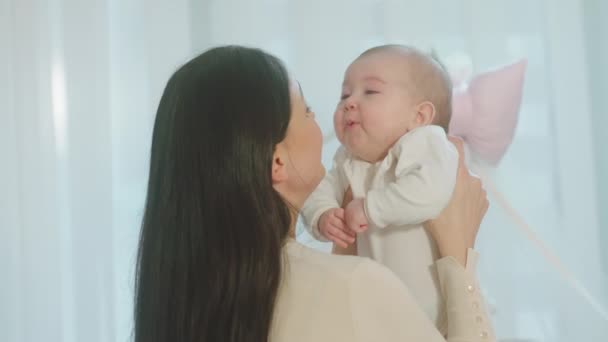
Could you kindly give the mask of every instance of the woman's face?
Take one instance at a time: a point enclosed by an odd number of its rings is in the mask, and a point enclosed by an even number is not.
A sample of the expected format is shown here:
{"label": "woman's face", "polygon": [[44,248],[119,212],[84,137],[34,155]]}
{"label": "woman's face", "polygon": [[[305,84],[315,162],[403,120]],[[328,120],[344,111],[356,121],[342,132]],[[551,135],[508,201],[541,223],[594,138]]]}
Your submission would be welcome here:
{"label": "woman's face", "polygon": [[[273,176],[276,190],[280,192],[292,205],[301,208],[305,200],[320,182],[325,174],[325,170],[321,162],[322,140],[322,133],[315,119],[315,115],[307,104],[302,93],[299,83],[292,81],[290,86],[291,108],[291,117],[286,137],[277,147],[273,164],[273,174],[278,166],[285,174],[281,177]],[[277,158],[282,159],[277,165]]]}

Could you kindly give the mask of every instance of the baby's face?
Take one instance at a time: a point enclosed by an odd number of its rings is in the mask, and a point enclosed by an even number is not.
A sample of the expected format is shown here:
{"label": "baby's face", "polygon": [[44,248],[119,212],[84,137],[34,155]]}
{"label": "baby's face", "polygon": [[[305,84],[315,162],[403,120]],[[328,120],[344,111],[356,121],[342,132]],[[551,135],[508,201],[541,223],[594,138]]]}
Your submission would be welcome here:
{"label": "baby's face", "polygon": [[408,63],[403,61],[403,57],[394,54],[381,52],[359,58],[352,63],[346,71],[340,100],[334,115],[334,122],[336,134],[340,142],[355,156],[369,162],[375,162],[383,159],[390,148],[399,138],[410,130],[416,114],[416,104],[408,93],[409,88],[407,83]]}

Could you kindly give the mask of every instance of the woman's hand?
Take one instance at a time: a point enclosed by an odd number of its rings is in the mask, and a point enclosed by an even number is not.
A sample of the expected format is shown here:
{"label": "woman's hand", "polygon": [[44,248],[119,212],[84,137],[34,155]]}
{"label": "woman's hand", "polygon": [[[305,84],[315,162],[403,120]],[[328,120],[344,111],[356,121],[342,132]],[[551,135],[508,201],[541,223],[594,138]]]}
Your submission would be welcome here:
{"label": "woman's hand", "polygon": [[[335,243],[333,244],[332,253],[339,255],[356,255],[357,247],[356,237],[356,233],[349,229],[349,233],[355,238],[354,242],[350,244],[345,248],[342,247]],[[343,199],[342,208],[345,208],[353,199],[352,191],[349,187],[345,194]]]}
{"label": "woman's hand", "polygon": [[473,248],[481,221],[487,211],[489,204],[486,193],[479,178],[470,174],[464,163],[464,155],[463,142],[460,138],[450,137],[449,139],[457,148],[459,155],[459,161],[455,188],[451,199],[447,206],[436,219],[427,221],[424,225],[436,242],[440,252],[441,257],[452,256],[464,266],[466,262],[467,248]]}

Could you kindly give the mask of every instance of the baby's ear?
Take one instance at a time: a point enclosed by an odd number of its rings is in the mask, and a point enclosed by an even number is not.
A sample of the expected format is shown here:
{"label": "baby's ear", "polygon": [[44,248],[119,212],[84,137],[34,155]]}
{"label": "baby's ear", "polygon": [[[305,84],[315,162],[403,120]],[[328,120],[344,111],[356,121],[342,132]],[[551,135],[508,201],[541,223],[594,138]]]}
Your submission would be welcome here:
{"label": "baby's ear", "polygon": [[429,125],[433,123],[435,118],[436,112],[435,106],[429,101],[424,101],[416,106],[416,110],[415,123],[417,127],[422,126]]}

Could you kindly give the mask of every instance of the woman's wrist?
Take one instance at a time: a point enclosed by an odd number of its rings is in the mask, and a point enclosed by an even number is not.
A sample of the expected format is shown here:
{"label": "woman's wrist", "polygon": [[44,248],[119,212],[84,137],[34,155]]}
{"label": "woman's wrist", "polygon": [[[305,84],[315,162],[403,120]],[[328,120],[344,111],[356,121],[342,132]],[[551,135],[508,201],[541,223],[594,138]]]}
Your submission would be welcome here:
{"label": "woman's wrist", "polygon": [[467,258],[467,254],[468,248],[464,240],[455,237],[451,239],[444,239],[440,238],[436,240],[439,252],[441,258],[446,257],[453,257],[457,261],[464,267],[466,266]]}

